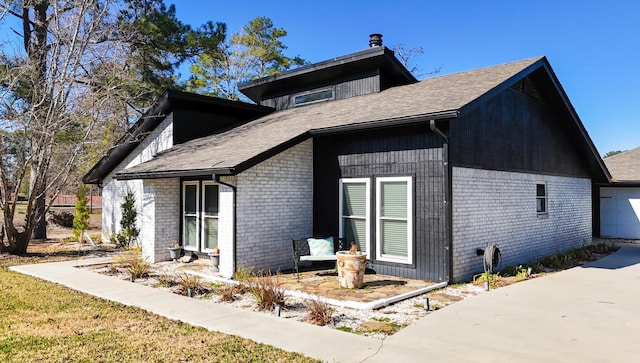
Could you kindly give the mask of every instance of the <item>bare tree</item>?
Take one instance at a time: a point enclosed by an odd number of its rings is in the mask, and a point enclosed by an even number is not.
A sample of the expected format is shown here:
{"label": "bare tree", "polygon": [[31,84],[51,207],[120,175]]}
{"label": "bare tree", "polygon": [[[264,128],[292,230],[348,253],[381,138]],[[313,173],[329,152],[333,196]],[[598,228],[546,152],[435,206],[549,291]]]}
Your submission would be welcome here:
{"label": "bare tree", "polygon": [[406,49],[404,44],[398,44],[392,47],[392,49],[402,64],[406,68],[417,78],[423,77],[427,75],[436,74],[440,72],[444,65],[441,65],[431,71],[427,72],[422,72],[422,69],[417,66],[419,65],[410,65],[411,60],[415,57],[424,53],[424,50],[422,46]]}
{"label": "bare tree", "polygon": [[[72,172],[83,162],[82,156],[87,154],[85,148],[100,115],[104,91],[104,82],[95,82],[93,70],[115,57],[119,49],[111,39],[113,32],[110,10],[115,0],[15,0],[0,2],[0,9],[19,23],[20,29],[11,29],[21,45],[5,44],[0,55],[0,163],[0,202],[6,234],[6,241],[0,241],[0,252],[23,254],[38,223],[43,221],[51,200],[57,196]],[[19,194],[25,195],[26,202],[24,223],[14,223]]]}

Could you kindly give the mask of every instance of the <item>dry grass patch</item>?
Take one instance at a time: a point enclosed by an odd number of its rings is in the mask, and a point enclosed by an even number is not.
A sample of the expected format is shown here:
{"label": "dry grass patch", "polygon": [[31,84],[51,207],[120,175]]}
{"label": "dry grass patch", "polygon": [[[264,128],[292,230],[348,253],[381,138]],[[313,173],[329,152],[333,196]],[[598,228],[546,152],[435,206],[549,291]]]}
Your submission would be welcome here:
{"label": "dry grass patch", "polygon": [[0,255],[0,362],[61,362],[80,361],[103,362],[168,362],[191,361],[241,362],[317,362],[301,355],[282,351],[273,347],[237,337],[212,332],[158,316],[143,310],[107,301],[31,277],[8,271],[5,267],[9,265],[67,259],[63,257],[44,258],[40,257],[20,257]]}

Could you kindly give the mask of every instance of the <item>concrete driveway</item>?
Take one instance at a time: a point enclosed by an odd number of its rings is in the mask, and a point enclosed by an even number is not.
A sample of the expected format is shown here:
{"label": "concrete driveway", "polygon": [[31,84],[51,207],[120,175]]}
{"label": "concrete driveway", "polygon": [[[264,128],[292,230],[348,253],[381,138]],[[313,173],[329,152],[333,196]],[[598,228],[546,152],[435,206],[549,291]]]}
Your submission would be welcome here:
{"label": "concrete driveway", "polygon": [[366,361],[371,362],[621,362],[640,362],[640,245],[625,244],[618,252],[593,263],[544,277],[508,286],[456,303],[417,322],[388,338],[379,352]]}

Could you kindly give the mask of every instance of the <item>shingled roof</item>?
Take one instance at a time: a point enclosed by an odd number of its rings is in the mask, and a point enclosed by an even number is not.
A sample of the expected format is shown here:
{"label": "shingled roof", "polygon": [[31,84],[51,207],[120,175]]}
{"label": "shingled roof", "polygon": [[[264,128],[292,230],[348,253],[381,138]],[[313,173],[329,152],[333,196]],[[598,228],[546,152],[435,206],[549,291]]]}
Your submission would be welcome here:
{"label": "shingled roof", "polygon": [[[431,78],[410,85],[394,87],[381,92],[337,101],[295,108],[273,113],[223,133],[190,141],[172,148],[158,155],[154,159],[122,171],[115,176],[119,179],[136,179],[215,174],[236,174],[256,164],[270,156],[311,136],[316,133],[339,132],[345,129],[362,129],[427,121],[433,119],[453,119],[477,102],[511,86],[516,82],[540,68],[545,68],[551,78],[555,78],[545,57],[538,57],[490,67]],[[576,115],[576,120],[585,137],[586,149],[595,150]],[[594,163],[608,175],[596,152]]]}
{"label": "shingled roof", "polygon": [[617,182],[623,182],[627,181],[640,182],[640,147],[630,150],[624,152],[604,159],[604,163],[611,173],[612,175],[612,181]]}

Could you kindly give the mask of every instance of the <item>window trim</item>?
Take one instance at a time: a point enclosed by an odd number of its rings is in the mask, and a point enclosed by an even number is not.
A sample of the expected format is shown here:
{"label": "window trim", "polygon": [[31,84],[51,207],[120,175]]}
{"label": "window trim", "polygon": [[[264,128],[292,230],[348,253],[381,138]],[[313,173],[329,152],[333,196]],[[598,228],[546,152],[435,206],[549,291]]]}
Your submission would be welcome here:
{"label": "window trim", "polygon": [[[219,184],[212,181],[202,181],[201,195],[202,205],[200,212],[200,217],[202,220],[202,226],[200,229],[200,242],[199,251],[208,253],[214,250],[211,248],[205,248],[204,244],[205,238],[205,219],[209,218],[218,220],[218,227],[219,225],[219,216],[220,212],[219,201],[220,193]],[[206,199],[205,190],[206,190],[205,186],[209,186],[210,185],[218,186],[218,214],[214,216],[207,216],[204,211],[205,203]],[[215,245],[219,245],[219,234],[217,240]]]}
{"label": "window trim", "polygon": [[[538,216],[544,216],[548,215],[548,192],[547,183],[543,181],[539,181],[535,183],[536,187],[535,195],[536,201],[536,212]],[[544,195],[542,196],[538,196],[538,194],[537,190],[539,185],[542,185],[544,189]],[[538,210],[538,200],[543,200],[544,204],[544,209],[541,211]]]}
{"label": "window trim", "polygon": [[[393,177],[379,177],[375,178],[376,194],[375,198],[376,200],[376,218],[375,222],[376,230],[376,260],[380,261],[411,265],[413,265],[414,261],[413,250],[414,250],[413,231],[414,218],[413,207],[413,199],[414,195],[413,186],[413,176],[395,176]],[[407,223],[407,258],[382,254],[381,221],[384,220],[381,215],[380,207],[381,205],[381,184],[385,182],[396,182],[399,181],[405,181],[407,184],[407,215],[406,219]]]}
{"label": "window trim", "polygon": [[370,234],[371,226],[371,182],[370,178],[339,178],[339,236],[344,239],[344,225],[343,221],[345,217],[343,214],[343,199],[344,195],[343,190],[343,185],[346,184],[365,183],[365,194],[366,198],[365,203],[365,242],[367,259],[371,259],[371,238]]}
{"label": "window trim", "polygon": [[[189,251],[199,251],[199,247],[200,239],[198,235],[200,234],[200,220],[199,216],[200,204],[200,185],[199,181],[182,181],[182,204],[181,208],[182,214],[182,229],[181,233],[182,245],[183,249]],[[187,245],[186,232],[187,228],[186,217],[195,217],[196,221],[196,243],[195,247]],[[195,214],[187,213],[185,209],[186,205],[186,191],[187,187],[192,185],[196,187],[196,202]]]}

